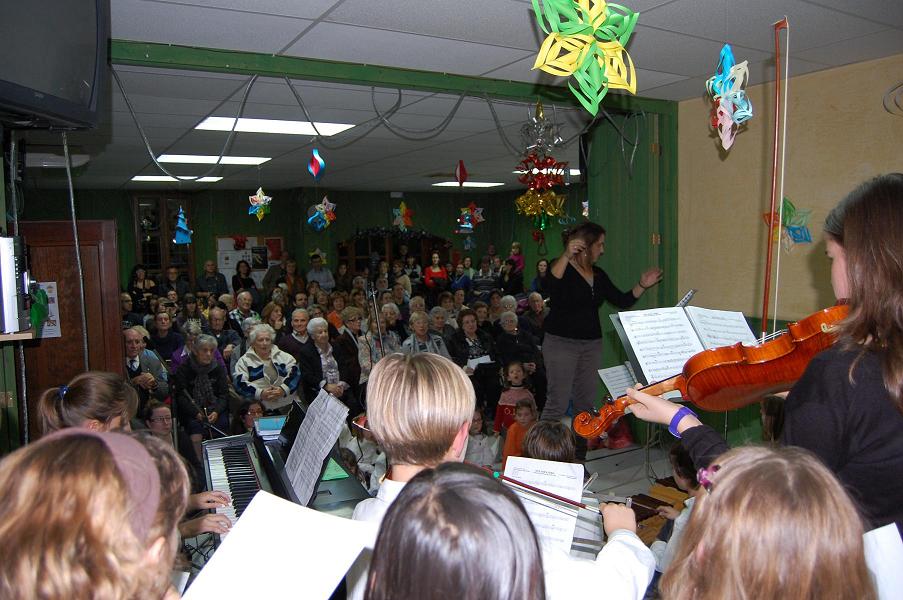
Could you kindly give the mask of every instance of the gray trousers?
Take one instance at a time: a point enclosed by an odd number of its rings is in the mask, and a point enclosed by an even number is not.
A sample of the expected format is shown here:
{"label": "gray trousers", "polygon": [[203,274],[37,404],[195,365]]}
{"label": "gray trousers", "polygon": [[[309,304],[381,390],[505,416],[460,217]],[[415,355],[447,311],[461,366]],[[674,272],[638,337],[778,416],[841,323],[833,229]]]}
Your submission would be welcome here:
{"label": "gray trousers", "polygon": [[542,415],[542,419],[559,420],[567,413],[570,404],[573,403],[573,414],[593,409],[600,382],[597,372],[602,362],[602,346],[601,339],[583,340],[555,336],[547,333],[543,339],[542,352],[547,374],[548,384],[547,399]]}

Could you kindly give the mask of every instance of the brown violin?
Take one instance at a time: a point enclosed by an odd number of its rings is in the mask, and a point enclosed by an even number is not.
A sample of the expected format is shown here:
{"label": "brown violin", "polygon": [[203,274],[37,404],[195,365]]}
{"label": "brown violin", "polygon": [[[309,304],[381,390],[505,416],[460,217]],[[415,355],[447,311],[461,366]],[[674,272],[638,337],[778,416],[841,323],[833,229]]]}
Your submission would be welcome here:
{"label": "brown violin", "polygon": [[[799,379],[814,356],[834,343],[836,336],[836,325],[846,317],[849,309],[844,303],[819,311],[797,322],[789,324],[787,330],[774,334],[771,339],[755,346],[745,346],[740,343],[729,346],[705,350],[693,356],[685,363],[682,373],[640,389],[655,396],[678,389],[684,399],[706,411],[723,412],[743,407],[760,400],[765,395],[788,390]],[[575,417],[573,426],[577,434],[589,439],[597,437],[606,431],[625,413],[625,409],[635,401],[625,395],[607,403],[595,414],[584,412]]]}

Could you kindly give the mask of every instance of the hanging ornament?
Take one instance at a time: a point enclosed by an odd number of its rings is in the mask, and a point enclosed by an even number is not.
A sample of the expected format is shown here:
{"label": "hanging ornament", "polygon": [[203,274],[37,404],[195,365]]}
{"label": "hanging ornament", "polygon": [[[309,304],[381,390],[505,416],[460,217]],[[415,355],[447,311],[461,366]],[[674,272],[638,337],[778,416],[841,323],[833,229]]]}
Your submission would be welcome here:
{"label": "hanging ornament", "polygon": [[308,164],[308,170],[313,179],[318,184],[325,171],[326,165],[325,160],[320,155],[318,149],[312,149],[311,157]]}
{"label": "hanging ornament", "polygon": [[[812,236],[808,226],[808,222],[811,216],[811,209],[798,209],[787,197],[783,198],[782,215],[780,226],[774,228],[774,242],[780,239],[783,250],[789,253],[796,244],[812,243]],[[768,212],[763,214],[763,219],[766,225],[770,226],[781,217],[776,211],[769,220]]]}
{"label": "hanging ornament", "polygon": [[731,148],[739,126],[749,120],[753,115],[752,106],[744,89],[748,81],[749,74],[747,60],[737,65],[730,45],[725,43],[721,51],[715,75],[706,81],[706,90],[712,99],[713,103],[710,119],[712,128],[717,130],[723,149],[727,151]]}
{"label": "hanging ornament", "polygon": [[535,114],[521,127],[520,133],[525,150],[525,154],[530,153],[537,153],[543,155],[549,155],[553,153],[554,149],[561,146],[563,142],[558,124],[546,119],[542,102],[536,104]]}
{"label": "hanging ornament", "polygon": [[469,235],[465,238],[463,246],[465,251],[469,251],[474,250],[477,246],[476,241]]}
{"label": "hanging ornament", "polygon": [[175,244],[190,244],[193,231],[188,228],[187,220],[183,208],[180,206],[177,218],[175,233],[172,241]]}
{"label": "hanging ornament", "polygon": [[459,227],[455,232],[458,234],[468,234],[472,233],[477,225],[485,221],[485,219],[482,214],[484,208],[478,207],[472,201],[468,206],[460,208],[460,214],[456,221]]}
{"label": "hanging ornament", "polygon": [[336,218],[334,210],[336,205],[330,202],[325,195],[323,199],[319,204],[309,206],[307,222],[314,231],[320,232],[326,229]]}
{"label": "hanging ornament", "polygon": [[455,179],[459,184],[459,188],[463,186],[466,181],[468,177],[468,174],[464,164],[463,160],[459,160],[457,165],[455,169]]}
{"label": "hanging ornament", "polygon": [[399,227],[400,231],[405,232],[407,228],[413,226],[413,218],[414,212],[406,206],[406,202],[402,201],[398,208],[393,209],[394,220],[393,221],[393,225]]}
{"label": "hanging ornament", "polygon": [[582,203],[582,215],[583,217],[588,219],[589,217],[589,201],[585,201],[583,202]]}
{"label": "hanging ornament", "polygon": [[257,216],[258,221],[262,221],[265,215],[269,214],[272,197],[265,195],[261,187],[259,187],[255,195],[249,196],[249,201],[251,205],[248,210],[248,214]]}

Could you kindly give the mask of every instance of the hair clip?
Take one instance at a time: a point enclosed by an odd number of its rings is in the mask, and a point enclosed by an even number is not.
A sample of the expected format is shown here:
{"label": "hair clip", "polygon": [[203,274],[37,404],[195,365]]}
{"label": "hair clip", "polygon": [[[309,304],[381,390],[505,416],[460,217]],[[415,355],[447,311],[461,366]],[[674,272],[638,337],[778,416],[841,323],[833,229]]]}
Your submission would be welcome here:
{"label": "hair clip", "polygon": [[58,393],[61,401],[62,400],[63,400],[65,396],[69,389],[67,385],[60,385],[58,389]]}
{"label": "hair clip", "polygon": [[720,469],[720,465],[715,464],[708,468],[700,468],[697,473],[697,479],[700,485],[701,485],[705,488],[707,492],[711,493],[714,482],[713,479],[716,472]]}

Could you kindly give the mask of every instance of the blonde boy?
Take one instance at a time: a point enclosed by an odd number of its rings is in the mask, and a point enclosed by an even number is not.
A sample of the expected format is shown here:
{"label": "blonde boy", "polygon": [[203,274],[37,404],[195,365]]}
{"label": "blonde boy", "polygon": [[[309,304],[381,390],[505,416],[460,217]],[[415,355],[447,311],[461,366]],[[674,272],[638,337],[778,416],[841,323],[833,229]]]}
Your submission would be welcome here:
{"label": "blonde boy", "polygon": [[[380,487],[376,497],[362,501],[355,509],[352,519],[379,523],[406,483],[422,470],[449,461],[462,461],[465,454],[471,420],[475,409],[475,393],[470,381],[461,368],[448,359],[435,354],[423,353],[414,355],[392,354],[382,359],[374,366],[367,384],[367,424],[387,456],[390,468]],[[347,574],[349,599],[363,598],[372,549],[365,549]]]}

